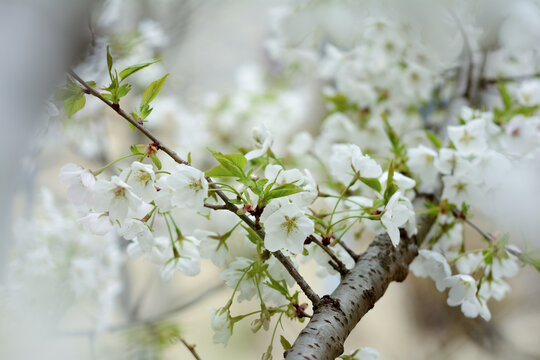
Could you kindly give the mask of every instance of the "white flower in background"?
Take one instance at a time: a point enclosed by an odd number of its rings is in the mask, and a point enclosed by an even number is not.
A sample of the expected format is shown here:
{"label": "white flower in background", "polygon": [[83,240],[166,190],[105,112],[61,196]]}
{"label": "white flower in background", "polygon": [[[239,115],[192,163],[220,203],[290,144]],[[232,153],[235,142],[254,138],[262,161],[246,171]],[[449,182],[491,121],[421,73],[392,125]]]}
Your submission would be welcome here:
{"label": "white flower in background", "polygon": [[292,183],[298,186],[302,185],[304,181],[304,175],[297,169],[284,170],[281,166],[277,165],[268,165],[265,169],[265,178],[269,180],[268,184],[274,183],[274,187]]}
{"label": "white flower in background", "polygon": [[137,242],[140,246],[142,250],[146,252],[150,251],[153,245],[154,236],[148,226],[148,225],[139,220],[135,219],[128,219],[123,223],[120,231],[123,237],[127,240],[133,240]]}
{"label": "white flower in background", "polygon": [[254,278],[252,268],[253,260],[243,257],[237,257],[221,274],[220,278],[224,281],[228,287],[235,289],[238,285],[238,293],[239,291],[238,301],[241,302],[244,300],[251,300],[256,293],[257,295],[257,285]]}
{"label": "white flower in background", "polygon": [[332,154],[330,158],[330,168],[333,176],[339,181],[347,185],[352,181],[353,177],[357,174],[361,177],[370,178],[374,178],[379,177],[382,173],[382,169],[376,162],[367,155],[363,155],[359,147],[353,144],[335,144],[332,148]]}
{"label": "white flower in background", "polygon": [[437,184],[439,171],[435,165],[438,155],[436,151],[422,145],[419,145],[418,147],[407,149],[408,160],[407,165],[412,172],[417,175],[420,182],[418,188],[420,192],[425,192],[430,193],[434,191]]}
{"label": "white flower in background", "polygon": [[301,156],[306,154],[312,147],[313,143],[313,139],[311,135],[306,131],[304,131],[296,135],[295,135],[288,147],[290,153],[295,156]]}
{"label": "white flower in background", "polygon": [[481,297],[486,301],[492,298],[498,301],[500,301],[510,289],[510,286],[505,282],[501,280],[490,280],[484,279],[481,285],[478,293],[480,297]]}
{"label": "white flower in background", "polygon": [[77,165],[70,163],[61,168],[59,177],[62,183],[68,185],[67,196],[72,203],[77,206],[88,206],[90,199],[92,189],[96,182],[95,176],[88,170],[82,168]]}
{"label": "white flower in background", "polygon": [[540,81],[535,79],[530,80],[522,81],[516,92],[517,101],[524,106],[531,106],[540,105]]}
{"label": "white flower in background", "polygon": [[163,265],[160,272],[163,279],[168,280],[172,278],[175,270],[189,276],[194,276],[199,274],[200,270],[199,240],[193,237],[188,236],[180,240],[176,241],[167,248],[166,255],[168,255],[168,260]]}
{"label": "white flower in background", "polygon": [[471,274],[478,269],[483,266],[483,255],[478,252],[472,252],[467,254],[460,257],[456,262],[456,267],[459,272],[463,274]]}
{"label": "white flower in background", "polygon": [[217,309],[211,308],[209,309],[212,310],[211,319],[211,327],[214,332],[213,341],[216,344],[222,343],[226,346],[232,334],[233,330],[233,325],[229,309],[227,308],[221,308]]}
{"label": "white flower in background", "polygon": [[214,264],[219,267],[223,267],[226,261],[227,257],[229,253],[228,248],[225,242],[220,239],[218,234],[214,232],[203,230],[198,229],[194,231],[194,237],[200,240],[200,251],[201,257],[211,259]]}
{"label": "white flower in background", "polygon": [[418,277],[424,278],[429,277],[435,281],[437,289],[442,292],[446,287],[445,279],[451,275],[451,270],[446,258],[437,252],[429,250],[420,250],[418,255],[410,265],[410,270]]}
{"label": "white flower in background", "polygon": [[491,318],[491,315],[484,300],[479,299],[476,294],[477,292],[477,285],[475,280],[469,275],[458,274],[447,278],[445,282],[447,287],[450,287],[447,302],[449,306],[460,306],[464,316],[473,318],[479,315],[487,321]]}
{"label": "white flower in background", "polygon": [[113,176],[110,181],[99,179],[94,187],[94,210],[101,212],[109,211],[109,217],[113,220],[123,221],[126,217],[129,209],[136,210],[142,201],[132,192],[132,187],[127,184],[117,176]]}
{"label": "white flower in background", "polygon": [[442,198],[447,198],[450,202],[460,206],[464,202],[469,202],[472,197],[472,185],[470,184],[461,176],[448,175],[443,177],[444,191],[443,189]]}
{"label": "white flower in background", "polygon": [[284,248],[295,254],[302,252],[304,242],[307,236],[311,235],[314,231],[314,224],[302,211],[292,204],[288,204],[283,206],[278,210],[267,218],[263,223],[265,228],[266,234],[264,241],[266,248],[271,251],[276,251]]}
{"label": "white flower in background", "polygon": [[83,225],[86,230],[91,233],[97,235],[104,235],[109,232],[113,230],[113,224],[107,213],[96,213],[90,212],[85,216],[78,219],[78,222]]}
{"label": "white flower in background", "polygon": [[[393,182],[397,185],[399,189],[405,193],[408,190],[412,190],[417,185],[415,180],[404,175],[398,172],[394,172],[393,178]],[[386,187],[388,176],[388,171],[385,171],[379,178],[382,188],[385,189]]]}
{"label": "white flower in background", "polygon": [[493,278],[498,280],[504,277],[512,277],[516,275],[519,271],[519,265],[516,260],[515,256],[511,255],[509,258],[494,258],[493,261],[491,271]]}
{"label": "white flower in background", "polygon": [[457,251],[451,249],[455,248],[462,243],[463,239],[463,223],[455,223],[450,229],[444,232],[436,243],[434,244],[432,249],[442,254],[447,258],[452,258],[457,256]]}
{"label": "white flower in background", "polygon": [[458,126],[448,126],[448,135],[455,146],[458,152],[464,155],[479,154],[486,150],[487,150],[486,131],[486,119],[477,119],[471,121],[464,125]]}
{"label": "white flower in background", "polygon": [[523,155],[533,151],[540,147],[540,118],[536,117],[526,117],[522,115],[515,115],[510,121],[505,128],[505,135],[502,139],[502,143],[505,149],[512,154],[517,155]]}
{"label": "white flower in background", "polygon": [[131,164],[130,168],[126,169],[122,172],[121,178],[129,185],[132,187],[132,191],[144,201],[149,202],[155,199],[156,191],[154,184],[155,176],[152,165],[148,164],[144,164],[136,161]]}
{"label": "white flower in background", "polygon": [[451,174],[455,167],[458,161],[458,156],[455,150],[446,148],[444,148],[439,150],[439,156],[435,160],[435,166],[442,174],[447,175]]}
{"label": "white flower in background", "polygon": [[208,182],[205,177],[204,173],[197,169],[183,164],[177,165],[173,172],[167,178],[167,183],[174,192],[171,201],[171,205],[183,208],[188,208],[197,210],[204,208],[204,201],[208,195]]}
{"label": "white flower in background", "polygon": [[[400,235],[399,228],[405,225],[411,216],[411,210],[411,209],[403,203],[410,200],[402,197],[401,193],[398,191],[391,196],[385,208],[384,212],[381,218],[381,223],[385,228],[394,246],[398,245],[400,241]],[[414,216],[414,211],[412,213]]]}
{"label": "white flower in background", "polygon": [[255,150],[253,150],[245,154],[246,160],[251,160],[262,156],[266,154],[272,145],[273,143],[273,139],[272,135],[269,131],[264,124],[262,124],[253,128],[252,134],[253,136]]}

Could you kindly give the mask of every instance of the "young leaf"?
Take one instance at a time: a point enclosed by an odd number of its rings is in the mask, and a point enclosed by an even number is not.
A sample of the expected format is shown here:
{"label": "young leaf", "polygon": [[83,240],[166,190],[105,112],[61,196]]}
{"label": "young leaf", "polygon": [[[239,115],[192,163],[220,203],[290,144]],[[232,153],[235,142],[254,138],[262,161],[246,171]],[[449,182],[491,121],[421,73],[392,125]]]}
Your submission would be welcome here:
{"label": "young leaf", "polygon": [[280,335],[280,341],[283,348],[286,351],[291,348],[291,345],[289,341],[282,335]]}
{"label": "young leaf", "polygon": [[382,186],[377,178],[368,178],[360,177],[359,180],[361,181],[369,187],[376,191],[377,192],[381,192],[382,188]]}
{"label": "young leaf", "polygon": [[107,46],[107,62],[109,74],[111,77],[112,79],[112,75],[111,72],[113,63],[113,59],[110,53],[110,46]]}
{"label": "young leaf", "polygon": [[224,154],[210,150],[212,154],[221,165],[222,167],[212,169],[209,173],[213,172],[219,174],[222,176],[227,176],[236,177],[240,179],[246,180],[248,179],[243,170],[243,169],[247,164],[247,159],[243,155],[239,154]]}
{"label": "young leaf", "polygon": [[511,109],[513,101],[512,102],[512,98],[505,85],[503,84],[499,84],[498,86],[499,92],[500,92],[504,107],[505,110],[507,110]]}
{"label": "young leaf", "polygon": [[159,170],[161,170],[162,166],[161,162],[155,153],[150,156],[150,157],[152,161],[158,169]]}
{"label": "young leaf", "polygon": [[392,196],[398,189],[397,185],[393,183],[394,167],[393,162],[391,162],[388,170],[388,174],[386,188],[384,194],[384,202],[386,205]]}
{"label": "young leaf", "polygon": [[431,132],[426,130],[425,133],[427,137],[435,147],[436,149],[440,149],[442,146],[442,142],[439,137],[435,134]]}
{"label": "young leaf", "polygon": [[130,84],[124,84],[120,86],[117,91],[117,95],[116,93],[118,99],[128,94],[132,87]]}
{"label": "young leaf", "polygon": [[134,73],[143,69],[157,62],[162,61],[160,60],[156,60],[154,61],[148,62],[129,66],[120,72],[119,77],[120,75],[121,80],[123,80]]}
{"label": "young leaf", "polygon": [[304,190],[296,185],[292,184],[284,184],[272,189],[266,193],[264,197],[265,203],[267,203],[271,200],[273,199],[287,196],[304,191]]}
{"label": "young leaf", "polygon": [[169,74],[166,74],[164,77],[151,83],[143,93],[142,100],[142,104],[140,105],[148,105],[158,94],[162,88],[165,82],[165,81]]}
{"label": "young leaf", "polygon": [[211,177],[231,177],[235,176],[234,174],[230,172],[227,168],[220,164],[207,172],[206,171],[206,176]]}
{"label": "young leaf", "polygon": [[69,119],[70,119],[73,115],[84,107],[86,101],[84,92],[83,92],[81,88],[80,92],[77,93],[64,100],[63,104],[65,109]]}

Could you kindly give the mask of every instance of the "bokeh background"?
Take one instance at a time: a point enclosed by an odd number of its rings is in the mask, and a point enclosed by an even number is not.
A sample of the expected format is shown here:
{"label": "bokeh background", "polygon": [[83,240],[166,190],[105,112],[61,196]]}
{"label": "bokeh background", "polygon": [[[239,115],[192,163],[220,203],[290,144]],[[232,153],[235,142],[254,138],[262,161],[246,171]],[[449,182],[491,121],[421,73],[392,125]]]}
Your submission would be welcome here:
{"label": "bokeh background", "polygon": [[[124,240],[113,237],[99,238],[84,233],[58,179],[60,168],[69,161],[95,169],[126,153],[130,144],[146,142],[139,134],[129,129],[112,111],[90,97],[84,110],[68,120],[62,110],[44,104],[65,80],[64,69],[73,68],[87,80],[104,81],[106,45],[110,44],[120,67],[159,57],[163,61],[134,75],[135,94],[140,94],[146,84],[167,73],[171,74],[157,101],[148,127],[185,157],[190,151],[195,165],[206,170],[212,166],[206,146],[224,152],[250,146],[251,126],[264,121],[275,133],[277,155],[286,154],[295,135],[304,131],[317,135],[324,113],[321,79],[308,73],[292,74],[270,55],[268,41],[276,34],[272,19],[285,1],[239,0],[208,1],[187,0],[175,1],[159,0],[147,1],[110,0],[98,2],[66,1],[1,3],[0,25],[2,56],[0,64],[2,122],[0,268],[3,284],[0,288],[0,359],[187,359],[192,358],[177,336],[195,345],[202,359],[258,359],[268,346],[269,333],[251,333],[248,320],[237,326],[228,347],[213,344],[208,308],[223,306],[232,292],[219,281],[219,270],[203,259],[201,275],[193,279],[177,273],[169,283],[161,280],[158,269],[146,261],[127,259]],[[358,325],[346,342],[346,352],[366,345],[378,349],[382,359],[540,359],[540,275],[532,269],[525,268],[510,283],[512,290],[501,303],[489,303],[493,314],[491,322],[464,318],[459,309],[446,307],[444,294],[438,293],[430,280],[409,276],[403,284],[392,283],[385,295]],[[479,2],[472,16],[470,32],[481,31],[479,47],[495,52],[514,43],[498,34],[503,25],[517,27],[515,43],[522,37],[540,36],[540,2],[534,1],[499,2]],[[455,44],[458,30],[454,27],[442,32],[433,51],[462,52],[462,43]],[[337,283],[337,278],[318,279],[313,263],[301,269],[320,294],[330,292]],[[533,64],[517,56],[505,71],[537,72],[540,44],[537,40]],[[329,1],[321,16],[334,23],[340,22],[339,1]],[[281,333],[291,342],[304,325],[286,322]],[[186,213],[185,221],[195,227],[205,222]],[[280,359],[282,350],[276,338],[273,356]],[[129,95],[122,104],[136,106],[135,95]],[[369,235],[355,245],[359,250],[368,246]],[[531,198],[532,216],[538,215],[537,199]],[[489,229],[494,220],[479,218],[475,219]],[[236,309],[244,311],[257,304],[243,304]],[[226,216],[216,226],[226,226]]]}

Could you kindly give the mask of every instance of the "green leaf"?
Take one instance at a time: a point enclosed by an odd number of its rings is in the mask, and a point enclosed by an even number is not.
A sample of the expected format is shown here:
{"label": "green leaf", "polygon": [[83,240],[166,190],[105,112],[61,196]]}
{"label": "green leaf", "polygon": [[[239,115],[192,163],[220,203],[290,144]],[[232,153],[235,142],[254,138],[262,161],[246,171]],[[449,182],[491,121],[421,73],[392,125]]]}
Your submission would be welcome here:
{"label": "green leaf", "polygon": [[95,81],[87,81],[87,84],[91,87],[93,88],[97,86],[95,85],[97,85]]}
{"label": "green leaf", "polygon": [[130,84],[122,84],[118,89],[116,94],[118,99],[128,94],[132,87]]}
{"label": "green leaf", "polygon": [[143,93],[142,98],[142,105],[147,105],[158,95],[162,88],[169,74],[166,74],[165,76],[160,79],[153,82],[149,85]]}
{"label": "green leaf", "polygon": [[119,75],[121,79],[122,80],[123,80],[134,73],[143,69],[157,62],[162,61],[160,60],[154,60],[154,61],[133,65],[132,65],[122,70]]}
{"label": "green leaf", "polygon": [[77,112],[82,109],[85,105],[86,100],[84,92],[83,92],[81,88],[80,92],[73,95],[66,99],[63,104],[65,109],[68,116],[68,118],[70,118]]}
{"label": "green leaf", "polygon": [[436,149],[440,149],[442,146],[442,142],[441,140],[436,134],[426,130],[425,133],[427,137],[435,147]]}
{"label": "green leaf", "polygon": [[532,266],[538,271],[540,272],[540,250],[535,250],[537,251],[528,251],[524,252],[518,256],[519,259],[525,263]]}
{"label": "green leaf", "polygon": [[378,179],[376,178],[370,178],[360,177],[359,180],[377,192],[381,192],[382,188],[382,186]]}
{"label": "green leaf", "polygon": [[150,156],[150,157],[152,161],[158,169],[159,170],[161,170],[162,166],[161,162],[155,153]]}
{"label": "green leaf", "polygon": [[385,113],[381,114],[381,115],[383,119],[385,131],[394,149],[398,148],[400,144],[400,140],[399,137],[395,131],[390,124],[386,115]]}
{"label": "green leaf", "polygon": [[234,174],[230,172],[227,168],[220,164],[212,169],[205,173],[207,177],[231,177],[235,176]]}
{"label": "green leaf", "polygon": [[113,63],[113,59],[110,53],[110,46],[107,46],[107,60],[108,70],[111,77],[112,79],[112,75],[111,72]]}
{"label": "green leaf", "polygon": [[287,184],[281,185],[268,191],[264,197],[265,203],[267,203],[271,200],[277,198],[288,196],[296,193],[303,192],[304,190],[298,186],[291,183]]}
{"label": "green leaf", "polygon": [[266,285],[274,289],[282,294],[285,298],[289,298],[290,296],[286,286],[280,282],[276,281],[275,279],[269,278],[269,281],[265,282]]}
{"label": "green leaf", "polygon": [[512,98],[505,85],[503,84],[499,84],[498,87],[503,103],[505,109],[510,109],[512,106],[512,102],[513,102]]}
{"label": "green leaf", "polygon": [[291,345],[289,341],[282,335],[280,335],[280,341],[283,348],[286,351],[291,348]]}
{"label": "green leaf", "polygon": [[397,185],[394,184],[393,179],[394,171],[394,167],[393,162],[391,162],[388,170],[388,174],[386,187],[384,195],[384,201],[385,205],[387,204],[389,200],[392,196],[398,189]]}
{"label": "green leaf", "polygon": [[236,177],[243,180],[248,180],[248,179],[244,172],[243,168],[247,165],[247,161],[245,157],[241,154],[224,154],[210,150],[212,154],[221,165],[211,170],[207,175],[210,176],[217,176],[215,175],[210,175],[210,173],[214,173],[221,177]]}
{"label": "green leaf", "polygon": [[140,144],[138,145],[131,145],[130,147],[130,151],[134,154],[140,155],[144,154],[144,151],[146,147],[146,145]]}

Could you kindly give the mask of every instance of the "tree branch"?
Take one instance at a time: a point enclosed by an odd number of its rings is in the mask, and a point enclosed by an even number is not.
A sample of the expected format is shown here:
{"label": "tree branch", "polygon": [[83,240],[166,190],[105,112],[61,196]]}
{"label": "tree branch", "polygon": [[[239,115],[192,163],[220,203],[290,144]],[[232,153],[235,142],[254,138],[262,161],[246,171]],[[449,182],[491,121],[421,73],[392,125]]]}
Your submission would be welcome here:
{"label": "tree branch", "polygon": [[[76,74],[74,71],[70,70],[69,75],[82,85],[83,91],[96,97],[106,104],[151,140],[158,149],[162,150],[170,156],[176,163],[192,166],[190,163],[184,160],[174,151],[166,146],[146,128],[127,113],[118,105],[106,99],[97,91]],[[272,254],[283,264],[286,269],[295,280],[315,307],[320,300],[318,296],[311,288],[292,264],[279,250]],[[240,214],[238,207],[231,203],[228,197],[222,191],[218,190],[215,193],[223,200],[224,204],[220,209],[226,209],[237,215],[241,219],[263,239],[265,235],[259,225],[257,224],[245,214]],[[210,187],[214,189],[217,189],[210,178],[206,177]]]}
{"label": "tree branch", "polygon": [[331,250],[315,237],[311,235],[308,239],[320,247],[332,260],[330,261],[329,262],[331,266],[343,276],[348,272],[348,270],[343,262],[338,258],[337,257],[332,250]]}
{"label": "tree branch", "polygon": [[191,345],[186,342],[183,338],[180,338],[180,340],[186,347],[189,350],[196,360],[201,360],[201,359],[195,350],[195,345]]}
{"label": "tree branch", "polygon": [[408,276],[408,266],[416,256],[418,251],[418,244],[422,242],[434,222],[433,218],[423,217],[420,221],[421,225],[418,234],[413,237],[402,236],[399,246],[394,247],[387,234],[378,235],[365,252],[359,256],[358,262],[342,279],[341,283],[330,296],[323,297],[307,325],[302,331],[291,348],[283,354],[287,360],[304,360],[308,359],[327,360],[333,360],[344,352],[344,343],[352,330],[361,319],[375,304],[378,299],[383,296],[389,284],[393,281],[401,282]]}

